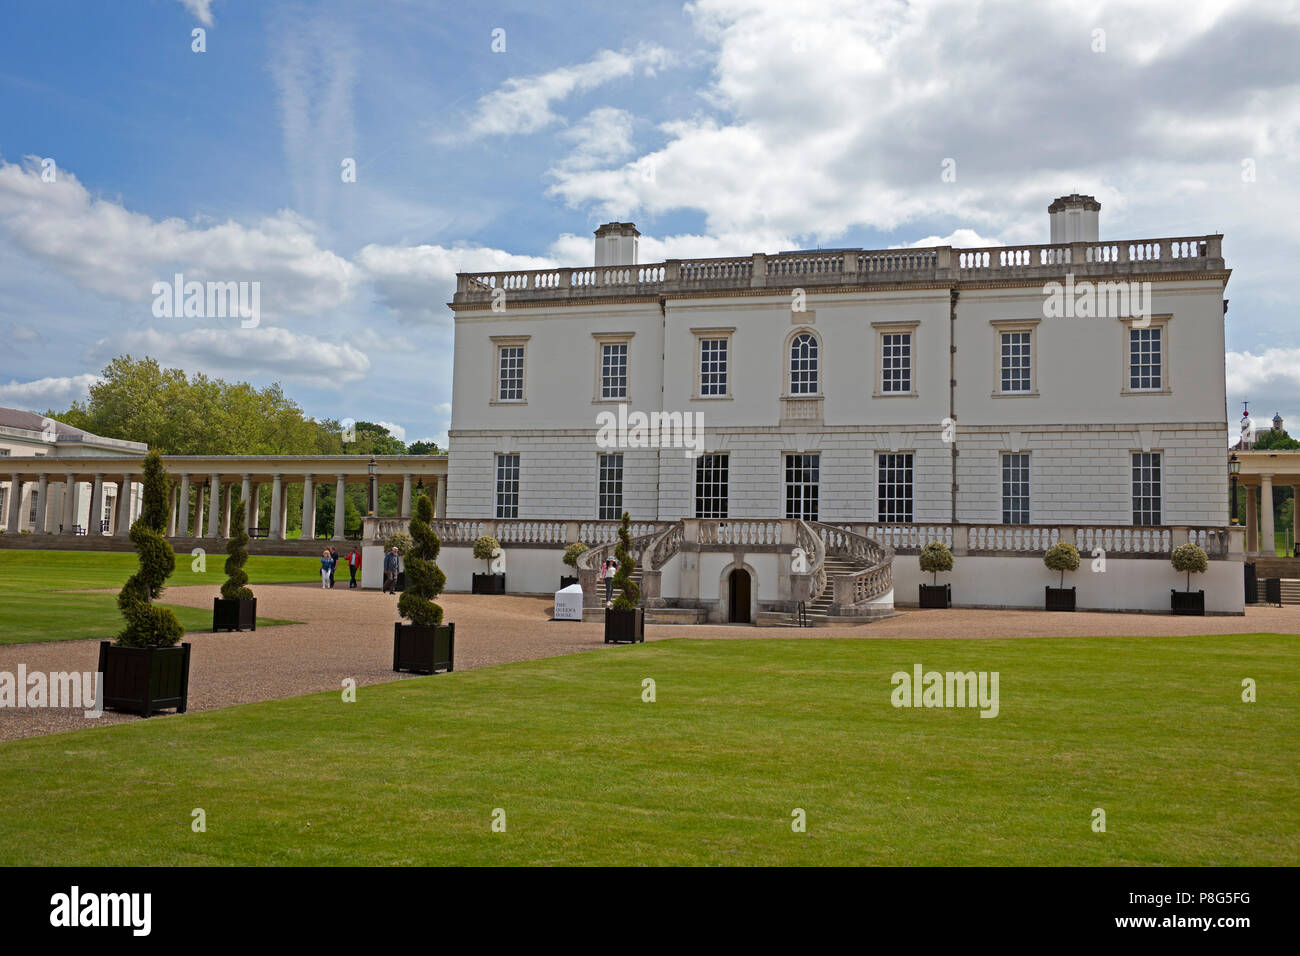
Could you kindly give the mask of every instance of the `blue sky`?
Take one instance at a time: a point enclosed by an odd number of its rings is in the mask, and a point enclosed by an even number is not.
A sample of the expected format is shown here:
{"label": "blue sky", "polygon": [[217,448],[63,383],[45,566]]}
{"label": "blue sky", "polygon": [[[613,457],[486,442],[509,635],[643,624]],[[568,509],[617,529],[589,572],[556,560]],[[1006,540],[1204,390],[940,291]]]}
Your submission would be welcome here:
{"label": "blue sky", "polygon": [[[1046,242],[1046,203],[1065,192],[1091,192],[1100,198],[1103,239],[1224,234],[1231,279],[1227,369],[1232,416],[1248,396],[1255,412],[1300,417],[1300,344],[1292,286],[1300,211],[1300,13],[1294,3],[898,3],[699,0],[693,4],[342,2],[143,0],[115,3],[50,1],[7,5],[0,43],[0,355],[0,403],[41,410],[77,399],[111,356],[125,352],[260,385],[277,379],[313,415],[389,422],[402,437],[445,439],[450,403],[452,289],[456,270],[587,264],[593,228],[608,219],[634,219],[643,233],[642,260],[812,247]],[[181,271],[187,278],[261,282],[263,319],[255,330],[226,319],[159,319],[152,314],[152,283]],[[956,159],[957,182],[940,181],[941,162]],[[357,182],[341,181],[343,159],[356,160]],[[205,29],[206,52],[192,52],[192,29]],[[41,180],[41,159],[57,164],[55,181]],[[494,30],[504,30],[504,52],[493,52]]]}

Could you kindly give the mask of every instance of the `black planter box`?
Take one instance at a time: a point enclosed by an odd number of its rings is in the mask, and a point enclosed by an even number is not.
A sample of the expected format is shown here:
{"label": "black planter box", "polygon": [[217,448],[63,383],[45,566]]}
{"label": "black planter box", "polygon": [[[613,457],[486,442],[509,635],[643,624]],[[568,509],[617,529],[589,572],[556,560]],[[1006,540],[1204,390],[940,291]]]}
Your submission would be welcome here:
{"label": "black planter box", "polygon": [[1049,611],[1075,612],[1076,608],[1076,587],[1062,588],[1054,588],[1048,585],[1045,589],[1046,593],[1045,609]]}
{"label": "black planter box", "polygon": [[943,585],[920,585],[919,607],[923,609],[946,609],[951,607],[951,584],[947,583]]}
{"label": "black planter box", "polygon": [[1247,562],[1243,564],[1244,572],[1244,579],[1245,593],[1244,598],[1246,604],[1254,604],[1258,603],[1258,587],[1256,565],[1254,562]]}
{"label": "black planter box", "polygon": [[100,703],[104,708],[140,713],[146,718],[160,709],[175,708],[179,714],[187,710],[188,684],[191,643],[170,647],[141,648],[117,646],[108,641],[101,641],[98,670],[101,675]]}
{"label": "black planter box", "polygon": [[1265,603],[1272,605],[1282,606],[1281,586],[1281,578],[1263,578],[1265,597]]}
{"label": "black planter box", "polygon": [[560,581],[560,588],[561,590],[567,587],[579,584],[579,577],[575,576],[561,576]]}
{"label": "black planter box", "polygon": [[638,607],[631,610],[617,610],[612,608],[605,610],[604,643],[625,643],[644,642],[644,608]]}
{"label": "black planter box", "polygon": [[213,620],[212,631],[225,630],[229,631],[256,630],[256,598],[246,600],[214,598],[213,605]]}
{"label": "black planter box", "polygon": [[480,574],[474,573],[472,577],[471,593],[491,595],[498,594],[505,594],[505,574]]}
{"label": "black planter box", "polygon": [[1171,614],[1178,615],[1204,616],[1205,612],[1204,595],[1204,590],[1193,591],[1180,591],[1171,589]]}
{"label": "black planter box", "polygon": [[393,671],[407,671],[425,674],[432,674],[440,670],[453,671],[454,649],[454,623],[442,625],[410,625],[397,622],[394,627]]}

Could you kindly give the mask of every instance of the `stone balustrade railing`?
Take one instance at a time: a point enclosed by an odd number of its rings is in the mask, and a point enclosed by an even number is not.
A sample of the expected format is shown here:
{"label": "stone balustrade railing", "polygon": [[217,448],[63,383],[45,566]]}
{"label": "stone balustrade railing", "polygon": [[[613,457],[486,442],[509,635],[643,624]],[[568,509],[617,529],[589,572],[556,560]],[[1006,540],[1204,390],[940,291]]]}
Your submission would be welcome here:
{"label": "stone balustrade railing", "polygon": [[715,288],[720,289],[868,284],[875,282],[969,280],[990,278],[1059,277],[1068,272],[1094,276],[1224,269],[1220,235],[960,249],[948,246],[878,250],[834,250],[689,260],[675,259],[633,266],[571,268],[458,274],[455,304],[489,302],[499,291],[527,298],[556,298],[667,293]]}
{"label": "stone balustrade railing", "polygon": [[[528,520],[524,519],[437,519],[431,524],[443,545],[471,545],[479,536],[488,535],[495,537],[503,546],[546,547],[564,548],[579,540],[591,547],[616,543],[619,524],[617,520],[597,521]],[[408,530],[409,518],[366,518],[367,540],[381,541],[395,532]],[[674,522],[633,522],[631,528],[633,538],[655,533],[673,526]]]}

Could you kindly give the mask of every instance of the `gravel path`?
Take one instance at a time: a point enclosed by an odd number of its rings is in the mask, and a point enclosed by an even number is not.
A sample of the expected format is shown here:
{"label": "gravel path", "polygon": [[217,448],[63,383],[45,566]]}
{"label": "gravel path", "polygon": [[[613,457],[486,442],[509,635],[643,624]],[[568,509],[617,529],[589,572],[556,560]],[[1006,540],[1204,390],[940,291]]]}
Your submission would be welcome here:
{"label": "gravel path", "polygon": [[[397,619],[394,596],[336,586],[332,591],[308,584],[258,586],[258,610],[262,616],[307,622],[242,633],[189,633],[184,639],[192,643],[189,711],[340,689],[344,678],[353,678],[358,686],[408,678],[391,672],[393,624]],[[1169,635],[1245,633],[1300,633],[1300,607],[1251,607],[1245,617],[1184,617],[1092,613],[1056,614],[1034,611],[945,610],[913,611],[871,625],[808,629],[731,626],[647,626],[647,640],[678,638],[992,638],[1038,636]],[[605,648],[600,622],[549,621],[551,601],[538,597],[444,594],[439,598],[448,619],[457,623],[456,668],[462,670]],[[15,673],[23,663],[29,672],[95,671],[99,641],[58,642],[0,646],[0,671]],[[132,715],[108,712],[98,719],[86,719],[80,711],[0,709],[0,741],[139,719]],[[209,609],[215,592],[211,586],[169,587],[165,602]]]}

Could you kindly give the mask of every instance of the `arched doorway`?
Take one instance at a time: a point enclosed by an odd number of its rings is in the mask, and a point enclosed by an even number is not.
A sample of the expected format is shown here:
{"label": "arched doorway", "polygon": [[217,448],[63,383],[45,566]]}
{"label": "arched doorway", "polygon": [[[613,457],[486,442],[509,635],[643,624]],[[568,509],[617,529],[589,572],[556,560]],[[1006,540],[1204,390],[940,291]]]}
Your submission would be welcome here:
{"label": "arched doorway", "polygon": [[733,623],[751,623],[751,580],[748,571],[741,568],[736,568],[730,572],[728,580],[728,622]]}

